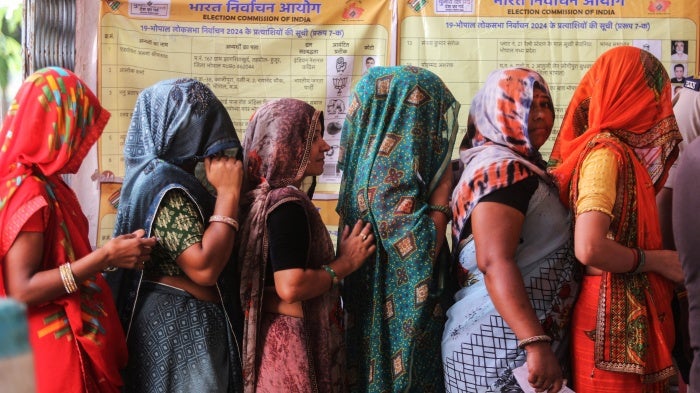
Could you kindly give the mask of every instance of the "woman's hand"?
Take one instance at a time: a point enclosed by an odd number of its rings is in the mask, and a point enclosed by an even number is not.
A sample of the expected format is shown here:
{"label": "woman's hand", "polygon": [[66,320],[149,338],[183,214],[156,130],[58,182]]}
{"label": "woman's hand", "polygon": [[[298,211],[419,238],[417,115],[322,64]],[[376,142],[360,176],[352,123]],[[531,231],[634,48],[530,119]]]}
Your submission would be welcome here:
{"label": "woman's hand", "polygon": [[216,157],[207,157],[204,162],[207,179],[216,190],[218,195],[230,193],[239,194],[243,177],[243,173],[242,162],[234,157],[220,156]]}
{"label": "woman's hand", "polygon": [[[496,309],[515,334],[521,339],[545,334],[541,324],[529,298],[522,276],[515,259],[516,250],[519,245],[525,216],[516,208],[493,202],[479,202],[471,214],[478,268],[484,273],[484,282],[489,295]],[[544,342],[535,342],[526,346],[528,370],[529,371],[528,382],[538,392],[558,392],[563,384],[561,367],[549,344]]]}
{"label": "woman's hand", "polygon": [[641,270],[654,272],[668,279],[676,284],[682,284],[684,281],[684,275],[678,253],[677,251],[669,250],[645,250],[646,268]]}
{"label": "woman's hand", "polygon": [[371,224],[358,220],[355,224],[351,231],[347,224],[343,230],[339,244],[338,255],[332,266],[341,279],[355,271],[364,263],[366,259],[376,251],[375,239],[372,230]]}
{"label": "woman's hand", "polygon": [[[574,248],[577,259],[587,266],[588,274],[600,274],[600,270],[615,273],[629,273],[634,267],[635,262],[634,249],[622,245],[607,237],[611,219],[606,214],[596,211],[588,211],[579,215],[574,228]],[[678,254],[675,250],[644,250],[645,258],[645,264],[639,271],[644,272],[654,272],[676,283],[682,283],[684,279]]]}
{"label": "woman's hand", "polygon": [[108,241],[101,249],[105,254],[104,262],[102,269],[113,267],[117,267],[131,269],[143,269],[145,262],[150,260],[150,254],[156,243],[155,237],[147,238],[143,238],[146,230],[140,229],[130,234],[126,234],[118,236]]}
{"label": "woman's hand", "polygon": [[[325,269],[311,269],[293,268],[280,270],[274,272],[275,289],[279,297],[285,302],[292,303],[313,298],[327,292],[333,285],[333,279]],[[342,233],[337,258],[328,264],[336,274],[337,279],[342,279],[359,268],[376,249],[372,232],[371,225],[358,220],[352,229],[346,225]]]}
{"label": "woman's hand", "polygon": [[[21,232],[5,256],[5,282],[8,294],[20,301],[31,305],[35,305],[64,296],[66,292],[58,268],[40,270],[44,249],[44,234],[37,232]],[[152,248],[156,243],[156,238],[143,238],[145,231],[141,229],[132,233],[119,236],[109,241],[102,247],[71,263],[71,267],[76,283],[81,283],[90,277],[110,266],[142,269],[144,261],[148,260]]]}
{"label": "woman's hand", "polygon": [[536,342],[526,346],[528,373],[528,381],[533,389],[537,392],[541,392],[554,393],[559,392],[563,385],[563,378],[561,368],[557,359],[553,352],[549,343],[543,342]]}

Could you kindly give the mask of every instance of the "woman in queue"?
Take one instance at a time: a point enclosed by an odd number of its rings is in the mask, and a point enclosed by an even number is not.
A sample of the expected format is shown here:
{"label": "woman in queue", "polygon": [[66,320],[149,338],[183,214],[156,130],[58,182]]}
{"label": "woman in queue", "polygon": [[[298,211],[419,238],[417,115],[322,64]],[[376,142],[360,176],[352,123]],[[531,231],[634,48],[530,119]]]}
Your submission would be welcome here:
{"label": "woman in queue", "polygon": [[441,79],[430,71],[413,66],[385,67],[374,66],[355,86],[342,133],[339,163],[343,173],[337,209],[342,223],[352,223],[360,219],[370,222],[378,240],[375,256],[357,271],[346,278],[342,289],[348,317],[348,366],[350,390],[354,392],[398,392],[407,391],[436,392],[444,390],[440,363],[440,337],[445,321],[444,308],[440,300],[449,301],[449,296],[442,286],[446,270],[438,258],[445,245],[446,226],[451,216],[448,202],[452,184],[450,161],[457,130],[458,103]]}
{"label": "woman in queue", "polygon": [[156,242],[154,238],[144,239],[145,230],[137,229],[108,241],[102,248],[92,251],[88,236],[88,222],[73,191],[64,181],[62,175],[76,173],[88,151],[100,136],[110,116],[87,86],[73,72],[53,66],[31,74],[20,87],[2,126],[0,134],[0,262],[0,296],[10,296],[28,305],[29,339],[33,354],[37,392],[119,392],[123,383],[120,371],[126,364],[127,354],[123,331],[114,305],[111,292],[100,272],[111,267],[141,270]]}
{"label": "woman in queue", "polygon": [[527,383],[537,391],[558,392],[563,385],[569,359],[568,344],[570,315],[578,288],[579,271],[573,255],[569,212],[558,200],[558,193],[539,151],[550,135],[554,120],[554,108],[548,87],[541,75],[529,69],[511,68],[493,71],[472,101],[466,144],[459,154],[465,168],[453,192],[453,235],[460,288],[455,297],[456,303],[447,311],[448,319],[443,335],[442,346],[446,391],[523,391],[514,377],[514,369],[527,362]]}
{"label": "woman in queue", "polygon": [[143,227],[160,240],[142,274],[122,277],[118,299],[127,333],[129,363],[126,372],[126,392],[189,392],[193,391],[238,392],[242,390],[239,340],[242,323],[233,251],[238,226],[238,204],[243,174],[238,137],[226,109],[209,88],[197,80],[186,78],[161,81],[142,91],[138,97],[124,148],[126,173],[120,197],[115,234],[128,233],[135,227]]}
{"label": "woman in queue", "polygon": [[336,257],[329,233],[311,199],[312,191],[301,191],[303,180],[323,174],[325,153],[331,148],[323,138],[323,113],[300,99],[283,98],[269,101],[256,110],[249,123],[244,140],[246,177],[246,192],[243,205],[244,212],[240,243],[239,259],[242,263],[241,284],[241,297],[246,317],[244,332],[243,359],[246,392],[272,393],[285,391],[304,392],[345,392],[343,332],[343,320],[339,294],[339,281],[360,267],[367,257],[375,251],[374,238],[370,226],[359,221],[343,228]]}
{"label": "woman in queue", "polygon": [[574,231],[575,256],[586,267],[580,294],[574,309],[572,323],[573,385],[576,393],[629,391],[666,392],[670,390],[670,379],[676,372],[671,355],[674,342],[674,326],[671,307],[674,286],[683,280],[678,253],[663,249],[655,196],[664,184],[669,168],[676,158],[681,137],[673,112],[669,78],[661,62],[650,53],[637,48],[623,46],[608,50],[599,57],[579,83],[567,110],[550,159],[560,190],[560,198],[575,216]]}

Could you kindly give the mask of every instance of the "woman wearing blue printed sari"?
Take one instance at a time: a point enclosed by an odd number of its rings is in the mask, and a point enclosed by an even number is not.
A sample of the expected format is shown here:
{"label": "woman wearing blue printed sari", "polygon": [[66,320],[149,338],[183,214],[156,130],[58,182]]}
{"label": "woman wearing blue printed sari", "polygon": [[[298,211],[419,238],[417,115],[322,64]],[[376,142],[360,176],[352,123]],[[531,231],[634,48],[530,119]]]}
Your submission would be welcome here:
{"label": "woman wearing blue printed sari", "polygon": [[438,392],[443,390],[440,356],[440,338],[445,319],[444,310],[440,304],[441,292],[434,272],[436,257],[444,245],[446,226],[450,217],[448,202],[452,176],[448,169],[457,129],[458,103],[439,77],[423,68],[409,67],[372,67],[356,86],[343,130],[339,163],[344,172],[337,209],[343,225],[362,219],[372,224],[377,241],[377,251],[360,269],[344,279],[343,299],[348,314],[347,341],[349,389],[356,392]]}
{"label": "woman wearing blue printed sari", "polygon": [[573,256],[569,213],[558,200],[558,192],[546,170],[539,149],[550,135],[554,120],[554,109],[548,87],[540,74],[528,69],[511,68],[493,71],[473,100],[470,110],[466,149],[460,152],[460,158],[465,167],[453,193],[453,240],[458,256],[456,270],[461,287],[455,296],[456,302],[447,312],[448,319],[442,341],[446,391],[453,393],[480,392],[522,392],[514,377],[513,370],[527,362],[528,384],[536,391],[558,392],[562,385],[568,359],[568,324],[578,287],[576,263]]}
{"label": "woman wearing blue printed sari", "polygon": [[[124,149],[126,173],[120,197],[115,234],[128,233],[135,227],[147,229],[149,235],[159,238],[150,260],[137,275],[125,272],[122,281],[114,283],[118,304],[127,335],[129,359],[125,374],[125,392],[242,392],[242,381],[239,343],[243,321],[238,294],[239,287],[234,264],[233,247],[238,227],[238,205],[243,173],[240,158],[241,145],[226,109],[209,88],[193,78],[164,80],[142,91],[137,100]],[[204,164],[204,177],[195,174],[200,164]],[[208,189],[215,190],[215,197]]]}

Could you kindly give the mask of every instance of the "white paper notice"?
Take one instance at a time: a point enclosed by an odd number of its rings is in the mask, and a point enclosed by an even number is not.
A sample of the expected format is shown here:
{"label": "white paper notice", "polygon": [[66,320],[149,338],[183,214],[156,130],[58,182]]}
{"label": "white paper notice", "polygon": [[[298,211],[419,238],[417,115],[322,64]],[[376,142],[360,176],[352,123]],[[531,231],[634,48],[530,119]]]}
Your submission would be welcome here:
{"label": "white paper notice", "polygon": [[[527,363],[524,363],[523,365],[513,370],[513,374],[516,380],[524,392],[525,393],[536,393],[535,389],[531,387],[528,381],[528,372]],[[562,387],[559,393],[575,393],[574,391],[566,386],[562,386]]]}

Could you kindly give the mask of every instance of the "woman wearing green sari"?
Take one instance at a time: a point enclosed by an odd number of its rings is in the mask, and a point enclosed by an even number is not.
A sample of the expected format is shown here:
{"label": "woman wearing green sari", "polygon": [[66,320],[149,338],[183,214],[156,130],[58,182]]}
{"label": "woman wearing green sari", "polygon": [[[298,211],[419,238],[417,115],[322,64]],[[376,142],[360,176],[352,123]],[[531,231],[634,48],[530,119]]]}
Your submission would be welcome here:
{"label": "woman wearing green sari", "polygon": [[343,129],[339,161],[343,174],[337,210],[343,226],[361,219],[372,224],[377,241],[377,251],[360,269],[344,279],[343,299],[348,315],[347,338],[349,390],[360,392],[433,392],[444,391],[440,355],[440,342],[446,315],[440,303],[441,297],[449,298],[449,294],[442,294],[434,274],[436,257],[444,245],[446,226],[451,216],[447,201],[451,190],[451,174],[448,170],[457,130],[458,103],[439,77],[429,71],[415,67],[372,67],[356,85]]}

